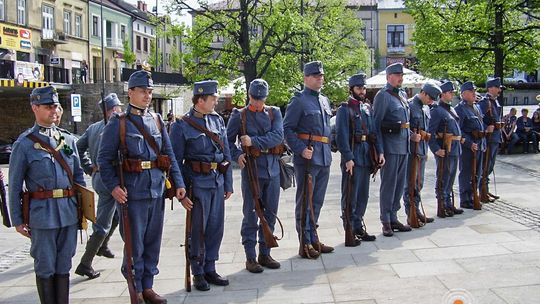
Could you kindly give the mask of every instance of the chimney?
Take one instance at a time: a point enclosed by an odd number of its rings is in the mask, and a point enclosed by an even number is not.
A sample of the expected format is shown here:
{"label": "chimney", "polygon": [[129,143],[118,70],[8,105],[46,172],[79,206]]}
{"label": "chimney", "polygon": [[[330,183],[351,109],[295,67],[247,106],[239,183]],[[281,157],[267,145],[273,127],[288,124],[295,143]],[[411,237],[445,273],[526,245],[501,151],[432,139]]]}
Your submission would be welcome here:
{"label": "chimney", "polygon": [[147,12],[147,5],[144,1],[143,3],[143,11],[146,12]]}
{"label": "chimney", "polygon": [[142,1],[138,0],[137,3],[137,9],[141,10],[142,8]]}

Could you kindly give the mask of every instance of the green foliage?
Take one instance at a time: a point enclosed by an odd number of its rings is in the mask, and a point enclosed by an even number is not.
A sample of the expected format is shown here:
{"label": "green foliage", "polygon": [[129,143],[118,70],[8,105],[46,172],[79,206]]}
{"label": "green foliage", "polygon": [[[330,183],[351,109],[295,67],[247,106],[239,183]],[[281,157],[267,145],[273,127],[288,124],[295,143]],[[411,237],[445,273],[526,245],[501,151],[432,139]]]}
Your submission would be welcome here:
{"label": "green foliage", "polygon": [[134,63],[136,60],[136,56],[134,52],[133,52],[131,48],[128,40],[127,39],[123,41],[123,58],[128,67],[131,67]]}
{"label": "green foliage", "polygon": [[[349,76],[367,68],[369,63],[369,53],[360,32],[361,23],[352,10],[346,9],[344,0],[325,0],[305,1],[304,15],[300,15],[300,0],[269,0],[265,1],[245,0],[219,2],[227,6],[216,10],[203,2],[199,1],[201,7],[195,17],[191,31],[187,35],[187,44],[191,51],[190,57],[185,59],[184,73],[194,81],[211,78],[219,80],[222,87],[231,80],[243,76],[246,80],[243,92],[239,88],[234,101],[241,104],[246,98],[247,87],[254,78],[264,78],[270,86],[269,104],[282,105],[287,103],[294,90],[299,90],[303,81],[301,66],[301,61],[321,60],[324,65],[326,83],[322,91],[334,102],[338,103],[347,99],[346,81]],[[189,9],[188,1],[178,1],[180,8]]]}
{"label": "green foliage", "polygon": [[[445,0],[404,0],[410,14],[414,17],[416,25],[413,37],[417,56],[420,62],[420,70],[425,74],[432,77],[442,77],[461,80],[472,80],[483,83],[488,75],[501,74],[510,74],[512,70],[532,71],[538,67],[540,55],[540,6],[537,1],[507,0],[479,0],[467,1]],[[498,32],[496,24],[496,7],[502,15],[502,27]],[[499,48],[502,52],[502,56],[497,61],[495,53]],[[525,6],[528,1],[530,6]]]}

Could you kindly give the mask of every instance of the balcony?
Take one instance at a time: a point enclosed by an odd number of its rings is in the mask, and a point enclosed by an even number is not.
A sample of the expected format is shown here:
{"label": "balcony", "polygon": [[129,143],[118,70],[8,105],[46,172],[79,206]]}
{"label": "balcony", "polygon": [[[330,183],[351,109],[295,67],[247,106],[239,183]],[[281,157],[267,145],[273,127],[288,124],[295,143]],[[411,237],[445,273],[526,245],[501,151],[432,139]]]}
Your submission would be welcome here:
{"label": "balcony", "polygon": [[62,32],[56,32],[52,29],[42,29],[41,38],[42,45],[43,44],[55,46],[54,45],[62,44],[66,44],[68,43],[66,34]]}
{"label": "balcony", "polygon": [[123,44],[121,39],[117,38],[115,38],[107,37],[105,41],[105,47],[110,49],[117,50],[123,50]]}
{"label": "balcony", "polygon": [[405,54],[405,46],[401,45],[402,46],[388,46],[387,49],[387,53],[390,54]]}

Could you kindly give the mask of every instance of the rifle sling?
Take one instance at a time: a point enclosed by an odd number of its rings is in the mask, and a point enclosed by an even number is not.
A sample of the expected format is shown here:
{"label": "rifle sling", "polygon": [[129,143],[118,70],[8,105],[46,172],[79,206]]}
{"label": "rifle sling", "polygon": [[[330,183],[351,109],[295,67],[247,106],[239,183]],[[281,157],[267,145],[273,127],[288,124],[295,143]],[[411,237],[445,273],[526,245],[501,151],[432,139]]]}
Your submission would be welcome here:
{"label": "rifle sling", "polygon": [[220,139],[218,135],[212,132],[205,127],[202,126],[196,123],[192,118],[187,115],[185,115],[181,118],[187,123],[194,128],[202,132],[208,136],[211,140],[218,144],[221,150],[224,151],[224,142]]}
{"label": "rifle sling", "polygon": [[[155,140],[146,130],[146,129],[128,115],[126,115],[127,119],[134,125],[151,147],[158,156],[160,155],[160,150]],[[158,127],[161,133],[161,129],[158,124],[155,118],[154,114],[152,114],[154,121]]]}

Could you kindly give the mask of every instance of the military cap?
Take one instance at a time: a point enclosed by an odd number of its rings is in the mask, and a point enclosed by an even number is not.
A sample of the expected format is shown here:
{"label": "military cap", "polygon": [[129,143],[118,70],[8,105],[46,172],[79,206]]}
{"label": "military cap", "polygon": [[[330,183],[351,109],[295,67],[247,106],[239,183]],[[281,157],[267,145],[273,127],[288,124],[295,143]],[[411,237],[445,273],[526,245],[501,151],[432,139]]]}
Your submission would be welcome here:
{"label": "military cap", "polygon": [[433,83],[428,82],[423,85],[422,90],[423,91],[433,100],[435,101],[439,99],[439,97],[442,92],[439,86]]}
{"label": "military cap", "polygon": [[473,82],[469,81],[467,82],[466,82],[461,85],[460,92],[463,93],[464,91],[471,90],[476,90],[476,87]]}
{"label": "military cap", "polygon": [[30,98],[31,104],[35,105],[58,104],[59,104],[58,95],[56,89],[52,86],[48,86],[44,87],[38,88],[33,89],[30,95]]}
{"label": "military cap", "polygon": [[196,82],[194,84],[194,88],[193,95],[210,95],[219,96],[218,91],[218,82],[215,80],[208,80],[204,81]]}
{"label": "military cap", "polygon": [[455,91],[455,88],[452,82],[450,81],[448,81],[444,83],[440,86],[440,88],[443,94],[444,93],[450,91]]}
{"label": "military cap", "polygon": [[486,83],[486,88],[495,87],[503,88],[502,87],[501,79],[499,77],[495,77],[497,78],[489,79]]}
{"label": "military cap", "polygon": [[[116,106],[120,106],[123,105],[116,94],[114,93],[109,93],[104,99],[107,112],[108,111],[112,109]],[[100,99],[99,104],[101,107],[102,102]]]}
{"label": "military cap", "polygon": [[303,72],[305,76],[313,75],[324,74],[324,72],[323,65],[321,61],[313,61],[305,64],[304,67]]}
{"label": "military cap", "polygon": [[387,75],[394,74],[403,74],[403,64],[401,63],[395,63],[388,66],[387,66],[385,70]]}
{"label": "military cap", "polygon": [[362,73],[360,73],[355,75],[354,75],[349,78],[349,87],[352,87],[357,86],[361,87],[365,86],[365,82],[366,74]]}
{"label": "military cap", "polygon": [[151,73],[147,71],[143,70],[139,70],[131,74],[128,81],[128,89],[135,88],[133,87],[152,88],[153,86],[153,81],[151,77]]}
{"label": "military cap", "polygon": [[269,86],[267,82],[263,79],[255,79],[250,83],[249,90],[249,95],[257,99],[263,99],[267,97],[268,96]]}

